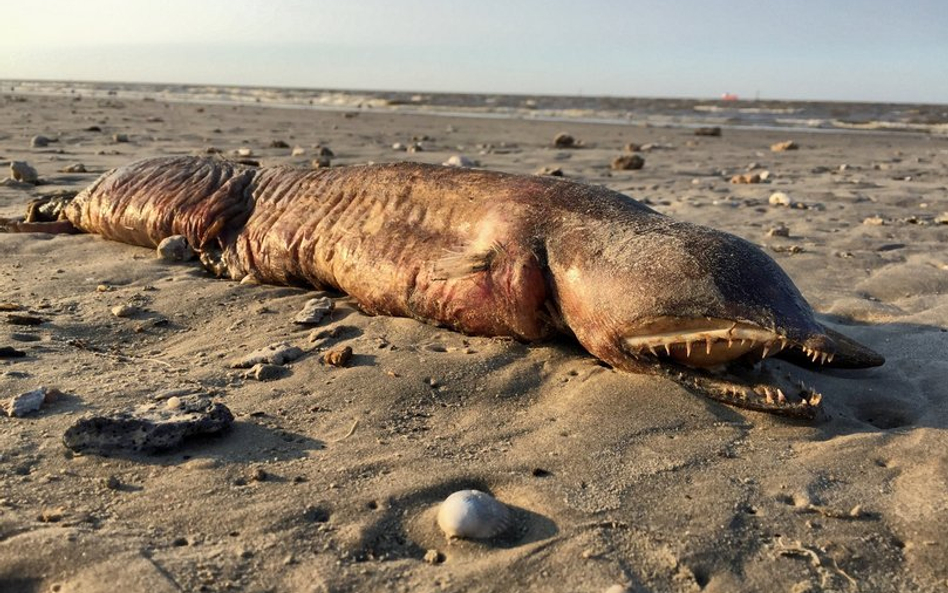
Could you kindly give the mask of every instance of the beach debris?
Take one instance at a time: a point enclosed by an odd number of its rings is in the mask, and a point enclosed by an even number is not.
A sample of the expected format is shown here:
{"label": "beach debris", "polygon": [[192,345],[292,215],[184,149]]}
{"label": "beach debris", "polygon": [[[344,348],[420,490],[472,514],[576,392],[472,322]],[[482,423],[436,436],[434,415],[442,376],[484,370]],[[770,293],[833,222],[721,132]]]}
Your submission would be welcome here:
{"label": "beach debris", "polygon": [[463,155],[453,155],[446,161],[441,164],[444,166],[459,167],[466,168],[479,166],[477,162]]}
{"label": "beach debris", "polygon": [[181,235],[172,235],[162,240],[158,245],[156,249],[157,257],[163,260],[170,261],[190,261],[196,254],[189,245],[186,238]]}
{"label": "beach debris", "polygon": [[881,226],[885,225],[886,221],[882,217],[878,216],[872,216],[864,219],[862,222],[863,225],[872,226]]}
{"label": "beach debris", "polygon": [[543,166],[535,171],[533,175],[544,176],[565,177],[565,173],[561,167],[551,166]]}
{"label": "beach debris", "polygon": [[306,149],[300,146],[296,146],[292,149],[291,156],[295,157],[304,155],[306,153]]}
{"label": "beach debris", "polygon": [[112,137],[113,143],[125,143],[129,142],[129,138],[127,134],[123,133],[115,133]]}
{"label": "beach debris", "polygon": [[445,560],[445,555],[439,551],[435,549],[428,549],[423,558],[426,563],[434,565],[443,563]]}
{"label": "beach debris", "polygon": [[41,135],[33,136],[30,143],[32,148],[40,148],[47,147],[51,140],[45,136]]}
{"label": "beach debris", "polygon": [[10,346],[2,346],[0,349],[0,359],[11,358],[21,358],[26,356],[26,352],[18,350]]}
{"label": "beach debris", "polygon": [[112,315],[119,318],[128,318],[136,316],[142,312],[140,308],[133,305],[125,304],[117,305],[111,308]]}
{"label": "beach debris", "polygon": [[285,149],[290,148],[289,144],[282,140],[274,139],[269,143],[269,148],[281,149]]}
{"label": "beach debris", "polygon": [[391,145],[392,150],[399,151],[407,151],[407,146],[404,144],[400,142],[396,142]]}
{"label": "beach debris", "polygon": [[948,224],[948,212],[944,212],[933,219],[934,224]]}
{"label": "beach debris", "polygon": [[791,140],[780,142],[771,145],[770,150],[774,152],[780,152],[799,149],[799,145],[795,141]]}
{"label": "beach debris", "polygon": [[420,142],[413,142],[407,147],[407,151],[410,153],[424,152],[426,150],[424,145]]}
{"label": "beach debris", "polygon": [[73,163],[75,164],[68,165],[58,170],[63,173],[84,173],[88,172],[87,169],[83,163]]}
{"label": "beach debris", "polygon": [[39,325],[46,322],[46,319],[34,315],[13,313],[6,316],[7,323],[12,325],[31,326]]}
{"label": "beach debris", "polygon": [[275,380],[283,377],[286,373],[286,369],[279,365],[263,363],[258,363],[243,373],[243,378],[248,379],[252,379],[263,382]]}
{"label": "beach debris", "polygon": [[786,193],[782,192],[775,192],[770,195],[768,201],[770,205],[788,207],[792,206],[794,202],[792,200]]}
{"label": "beach debris", "polygon": [[497,500],[493,496],[478,490],[468,489],[455,492],[446,498],[440,505],[437,516],[437,523],[448,538],[477,539],[489,539],[500,535],[509,529],[512,523],[511,513],[507,506]]}
{"label": "beach debris", "polygon": [[626,154],[615,157],[611,164],[611,168],[615,170],[637,170],[643,168],[645,162],[644,158],[637,154]]}
{"label": "beach debris", "polygon": [[34,390],[11,397],[6,403],[4,407],[9,417],[21,417],[40,410],[44,403],[49,403],[62,393],[59,390],[42,386]]}
{"label": "beach debris", "polygon": [[303,355],[303,351],[299,348],[291,345],[286,342],[275,343],[254,351],[230,363],[232,368],[250,368],[258,364],[269,364],[282,366],[287,363],[297,359]]}
{"label": "beach debris", "polygon": [[730,183],[735,184],[754,184],[761,183],[762,179],[761,175],[758,173],[747,173],[743,174],[738,174],[731,177]]}
{"label": "beach debris", "polygon": [[767,231],[767,237],[789,237],[790,233],[789,228],[782,222],[771,228]]}
{"label": "beach debris", "polygon": [[353,349],[349,346],[342,347],[344,348],[327,351],[323,356],[324,363],[336,367],[347,367],[353,356]]}
{"label": "beach debris", "polygon": [[38,182],[38,174],[35,168],[23,161],[11,161],[10,163],[11,179],[24,183],[37,184]]}
{"label": "beach debris", "polygon": [[320,297],[307,300],[303,307],[293,320],[295,324],[306,325],[316,325],[320,323],[326,315],[331,313],[334,309],[334,302],[329,297]]}
{"label": "beach debris", "polygon": [[136,451],[153,453],[171,449],[181,444],[189,436],[221,433],[230,427],[234,419],[233,414],[225,405],[199,396],[170,397],[167,401],[142,404],[129,411],[120,411],[105,415],[90,416],[80,419],[65,431],[63,441],[66,447],[76,452],[106,452],[112,450]]}
{"label": "beach debris", "polygon": [[720,137],[722,134],[722,129],[718,126],[711,127],[699,127],[694,130],[694,135],[699,136],[716,137]]}
{"label": "beach debris", "polygon": [[319,156],[311,161],[311,166],[315,169],[322,168],[326,168],[331,166],[331,157],[327,156]]}
{"label": "beach debris", "polygon": [[631,153],[636,152],[641,152],[641,146],[637,143],[631,142],[624,145],[624,150]]}
{"label": "beach debris", "polygon": [[553,147],[561,149],[577,148],[581,146],[582,142],[578,141],[571,135],[562,131],[556,135],[553,140]]}
{"label": "beach debris", "polygon": [[249,157],[253,156],[253,152],[251,148],[247,147],[242,147],[233,151],[233,154],[239,157]]}

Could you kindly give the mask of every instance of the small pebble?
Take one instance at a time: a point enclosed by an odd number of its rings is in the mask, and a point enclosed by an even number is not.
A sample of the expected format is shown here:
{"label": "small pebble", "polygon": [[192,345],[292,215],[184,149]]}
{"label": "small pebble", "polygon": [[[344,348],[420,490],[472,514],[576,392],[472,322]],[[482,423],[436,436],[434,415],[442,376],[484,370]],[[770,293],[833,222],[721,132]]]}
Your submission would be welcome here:
{"label": "small pebble", "polygon": [[196,254],[189,245],[185,237],[180,235],[172,235],[162,240],[158,245],[156,249],[156,253],[158,258],[168,261],[187,261],[192,259]]}
{"label": "small pebble", "polygon": [[475,167],[478,165],[474,160],[462,155],[453,155],[446,161],[441,164],[444,166],[466,168]]}
{"label": "small pebble", "polygon": [[444,562],[445,558],[444,554],[435,549],[430,549],[426,551],[424,557],[424,561],[428,563],[433,565],[440,564]]}
{"label": "small pebble", "polygon": [[117,133],[112,135],[113,142],[118,143],[125,143],[129,142],[129,138],[127,134],[121,133]]}
{"label": "small pebble", "polygon": [[615,170],[635,170],[642,169],[645,163],[644,158],[637,154],[626,154],[616,157],[611,164],[611,168]]}
{"label": "small pebble", "polygon": [[112,315],[119,318],[128,318],[133,317],[141,312],[139,308],[132,305],[123,304],[113,307],[111,310]]}
{"label": "small pebble", "polygon": [[554,148],[576,148],[579,144],[573,136],[567,133],[563,132],[558,134],[554,137],[553,144]]}
{"label": "small pebble", "polygon": [[281,378],[285,373],[285,369],[281,366],[273,364],[259,363],[252,367],[243,374],[244,378],[252,379],[263,382],[275,380]]}
{"label": "small pebble", "polygon": [[770,205],[782,206],[787,207],[793,205],[793,201],[791,199],[786,193],[782,192],[775,192],[771,194],[768,201]]}
{"label": "small pebble", "polygon": [[63,167],[59,172],[66,173],[86,173],[87,169],[83,163],[76,163]]}
{"label": "small pebble", "polygon": [[787,141],[781,142],[771,145],[770,150],[774,152],[779,152],[791,150],[795,150],[799,149],[799,145],[795,141],[789,140]]}
{"label": "small pebble", "polygon": [[563,169],[559,167],[549,166],[543,166],[535,171],[533,175],[543,176],[565,177]]}
{"label": "small pebble", "polygon": [[11,171],[11,178],[19,182],[35,184],[38,182],[38,174],[35,168],[23,161],[11,161],[9,166]]}
{"label": "small pebble", "polygon": [[38,148],[47,147],[50,141],[48,138],[42,135],[37,135],[31,138],[31,147]]}
{"label": "small pebble", "polygon": [[341,349],[327,351],[323,356],[324,363],[336,367],[346,367],[350,363],[353,356],[353,351],[350,346],[346,346]]}

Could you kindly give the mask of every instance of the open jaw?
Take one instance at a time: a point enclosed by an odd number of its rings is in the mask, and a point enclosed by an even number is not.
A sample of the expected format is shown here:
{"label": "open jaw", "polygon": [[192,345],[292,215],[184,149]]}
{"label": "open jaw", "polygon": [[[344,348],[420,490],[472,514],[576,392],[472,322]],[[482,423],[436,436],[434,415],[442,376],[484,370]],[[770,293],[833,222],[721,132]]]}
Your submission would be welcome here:
{"label": "open jaw", "polygon": [[622,350],[639,363],[654,363],[662,373],[705,396],[736,406],[790,416],[812,419],[819,413],[822,396],[807,385],[771,373],[760,361],[780,353],[791,358],[806,358],[808,363],[817,366],[833,362],[835,350],[833,341],[826,336],[801,342],[786,335],[746,322],[710,318],[696,319],[662,318],[641,326],[623,338]]}

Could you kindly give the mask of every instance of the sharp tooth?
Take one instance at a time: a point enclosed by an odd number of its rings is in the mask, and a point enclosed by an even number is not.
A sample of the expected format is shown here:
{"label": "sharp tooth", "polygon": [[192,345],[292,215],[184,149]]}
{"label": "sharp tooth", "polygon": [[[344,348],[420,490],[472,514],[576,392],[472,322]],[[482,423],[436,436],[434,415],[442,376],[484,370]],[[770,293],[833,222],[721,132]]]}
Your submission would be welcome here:
{"label": "sharp tooth", "polygon": [[650,343],[647,347],[653,356],[657,356],[657,353],[653,346]]}
{"label": "sharp tooth", "polygon": [[825,352],[824,351],[821,355],[821,364],[825,364],[826,363],[829,356],[829,354]]}
{"label": "sharp tooth", "polygon": [[813,350],[812,353],[812,362],[816,362],[820,354],[818,350]]}
{"label": "sharp tooth", "polygon": [[727,340],[727,347],[730,348],[731,348],[733,341],[730,335],[728,335]]}
{"label": "sharp tooth", "polygon": [[692,341],[688,340],[685,341],[686,349],[686,355],[687,357],[691,357],[692,349]]}
{"label": "sharp tooth", "polygon": [[787,347],[788,341],[786,338],[781,338],[781,342],[780,347],[781,350],[785,349]]}
{"label": "sharp tooth", "polygon": [[671,352],[669,342],[668,344],[667,342],[663,344],[666,354],[666,355],[670,356],[671,354]]}
{"label": "sharp tooth", "polygon": [[771,404],[775,402],[774,401],[772,393],[770,389],[765,387],[764,389],[766,402]]}
{"label": "sharp tooth", "polygon": [[778,388],[777,391],[777,401],[781,403],[786,403],[786,397],[782,390]]}
{"label": "sharp tooth", "polygon": [[831,363],[833,362],[833,359],[835,355],[835,353],[830,353],[827,360]]}
{"label": "sharp tooth", "polygon": [[815,392],[811,392],[810,396],[807,402],[810,406],[817,406],[821,403],[822,395],[819,393]]}
{"label": "sharp tooth", "polygon": [[770,343],[765,343],[762,352],[762,359],[766,358],[768,355],[772,344]]}
{"label": "sharp tooth", "polygon": [[709,355],[711,354],[713,337],[708,336],[706,339],[706,354]]}

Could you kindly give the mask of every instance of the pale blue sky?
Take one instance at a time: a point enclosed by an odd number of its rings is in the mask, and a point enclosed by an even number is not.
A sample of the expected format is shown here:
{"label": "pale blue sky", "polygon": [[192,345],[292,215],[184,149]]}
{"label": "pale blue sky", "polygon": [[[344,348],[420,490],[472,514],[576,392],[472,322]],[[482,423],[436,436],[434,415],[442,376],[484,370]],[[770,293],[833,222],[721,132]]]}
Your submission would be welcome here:
{"label": "pale blue sky", "polygon": [[682,0],[678,1],[534,0],[33,0],[14,9],[0,0],[6,20],[0,42],[0,79],[47,79],[195,83],[358,89],[682,97],[715,97],[726,91],[753,98],[818,99],[948,103],[948,0]]}

